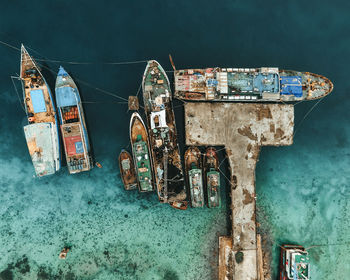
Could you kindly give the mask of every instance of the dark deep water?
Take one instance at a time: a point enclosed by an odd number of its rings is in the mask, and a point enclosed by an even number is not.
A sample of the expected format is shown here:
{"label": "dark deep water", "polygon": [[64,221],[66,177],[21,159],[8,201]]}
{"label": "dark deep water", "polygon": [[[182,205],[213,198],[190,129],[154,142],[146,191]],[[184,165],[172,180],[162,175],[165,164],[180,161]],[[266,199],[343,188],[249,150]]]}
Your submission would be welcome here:
{"label": "dark deep water", "polygon": [[[287,242],[308,246],[332,244],[310,249],[312,279],[348,279],[350,274],[349,235],[350,130],[348,126],[350,102],[347,96],[350,91],[348,64],[350,60],[350,30],[349,19],[350,5],[349,1],[334,1],[324,5],[318,1],[215,1],[196,1],[40,1],[9,1],[0,5],[0,40],[17,47],[24,43],[35,58],[45,58],[64,61],[93,62],[87,65],[62,63],[80,86],[83,101],[88,102],[84,106],[96,159],[104,166],[88,173],[70,176],[65,168],[55,175],[38,179],[31,177],[34,173],[27,149],[22,128],[25,118],[9,76],[19,72],[19,51],[0,45],[1,72],[0,79],[0,249],[0,279],[215,279],[217,236],[228,234],[226,210],[192,209],[180,212],[158,203],[156,194],[140,194],[136,192],[125,192],[121,185],[116,159],[120,149],[128,145],[129,115],[126,104],[93,88],[97,87],[126,98],[137,93],[146,63],[126,65],[107,65],[101,63],[157,59],[167,71],[171,69],[167,54],[172,53],[177,68],[217,66],[228,67],[250,67],[273,66],[322,74],[331,79],[335,87],[334,91],[318,105],[299,127],[298,124],[315,102],[303,102],[295,107],[296,133],[293,146],[262,149],[257,170],[257,202],[259,221],[273,242],[274,272],[277,268],[278,245]],[[73,247],[65,262],[58,259],[59,251],[67,244]],[[53,90],[55,75],[45,68],[45,75]],[[60,63],[45,62],[44,66],[56,73]],[[182,120],[178,118],[177,123],[183,141]],[[181,117],[181,107],[176,107],[177,116]]]}

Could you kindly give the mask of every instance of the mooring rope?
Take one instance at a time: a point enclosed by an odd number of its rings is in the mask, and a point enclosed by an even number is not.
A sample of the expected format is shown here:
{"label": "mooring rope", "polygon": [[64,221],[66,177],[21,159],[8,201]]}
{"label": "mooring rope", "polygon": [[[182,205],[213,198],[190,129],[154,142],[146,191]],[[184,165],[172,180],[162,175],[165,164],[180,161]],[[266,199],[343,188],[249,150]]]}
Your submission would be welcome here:
{"label": "mooring rope", "polygon": [[18,99],[19,103],[20,103],[21,107],[25,113],[26,111],[24,105],[22,102],[22,101],[19,94],[16,86],[13,80],[14,79],[16,78],[17,79],[19,78],[11,76],[11,80],[16,92]]}
{"label": "mooring rope", "polygon": [[[34,52],[44,58],[35,58],[36,61],[40,61],[51,62],[59,65],[58,63],[81,64],[98,64],[100,63],[86,62],[62,61],[49,59],[45,57],[35,50],[27,46],[28,49]],[[109,95],[122,100],[124,101],[128,101],[127,99],[123,97],[103,89],[94,86],[80,79],[76,78],[75,79],[75,80],[85,85],[105,94]],[[124,64],[129,64],[144,63],[148,61],[149,60],[140,60],[138,61],[114,62],[104,62],[99,64],[121,65]],[[21,51],[21,49],[14,46],[3,41],[0,41],[0,43],[8,47],[18,51]],[[41,63],[37,62],[39,66],[48,70],[51,72],[56,75],[57,73],[48,67],[47,67]]]}
{"label": "mooring rope", "polygon": [[7,43],[0,40],[0,43],[6,46],[16,50],[19,51],[21,51],[20,48],[18,48],[12,45]]}
{"label": "mooring rope", "polygon": [[323,97],[314,104],[304,116],[300,122],[298,124],[295,129],[293,135],[293,139],[296,134],[298,130],[302,124],[308,116],[314,109],[326,96]]}

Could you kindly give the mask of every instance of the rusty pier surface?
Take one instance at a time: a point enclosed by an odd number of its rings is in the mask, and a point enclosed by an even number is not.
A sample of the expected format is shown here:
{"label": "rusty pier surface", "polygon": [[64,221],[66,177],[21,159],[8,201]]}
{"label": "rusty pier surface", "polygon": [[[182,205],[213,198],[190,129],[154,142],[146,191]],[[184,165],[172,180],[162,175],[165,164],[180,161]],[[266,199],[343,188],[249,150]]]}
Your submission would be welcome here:
{"label": "rusty pier surface", "polygon": [[274,146],[291,145],[293,140],[294,114],[294,105],[273,104],[229,103],[213,103],[198,102],[185,104],[186,145],[205,146],[211,145],[218,146],[225,146],[229,162],[231,175],[231,194],[232,242],[232,247],[228,250],[231,244],[227,239],[219,239],[219,250],[222,254],[219,269],[219,279],[240,279],[251,280],[259,279],[255,210],[255,169],[261,146]]}

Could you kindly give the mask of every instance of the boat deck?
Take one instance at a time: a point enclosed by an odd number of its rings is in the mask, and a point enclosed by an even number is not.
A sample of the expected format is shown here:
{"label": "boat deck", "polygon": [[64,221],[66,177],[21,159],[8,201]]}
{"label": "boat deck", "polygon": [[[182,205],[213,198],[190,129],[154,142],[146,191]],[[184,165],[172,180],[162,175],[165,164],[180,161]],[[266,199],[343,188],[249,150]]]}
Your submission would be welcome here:
{"label": "boat deck", "polygon": [[195,102],[195,103],[185,103],[186,145],[225,146],[229,161],[231,176],[232,244],[232,253],[234,257],[239,252],[243,252],[243,258],[242,262],[233,261],[229,279],[243,279],[252,280],[258,278],[257,263],[256,225],[255,214],[255,168],[259,155],[260,147],[268,145],[277,146],[292,145],[294,121],[294,109],[293,105],[271,104],[227,103],[216,103]]}
{"label": "boat deck", "polygon": [[53,174],[55,173],[55,161],[53,157],[54,146],[54,141],[52,137],[52,123],[37,123],[24,126],[24,131],[27,143],[28,148],[37,176],[41,176]]}
{"label": "boat deck", "polygon": [[21,55],[21,77],[23,85],[24,93],[24,99],[25,105],[27,109],[27,114],[33,114],[34,118],[33,122],[37,123],[50,122],[55,123],[55,113],[52,101],[50,95],[49,90],[45,81],[39,70],[27,52],[24,48],[22,48]]}
{"label": "boat deck", "polygon": [[[35,86],[34,88],[25,88],[25,103],[27,110],[28,114],[31,113],[34,115],[35,121],[36,123],[43,122],[51,122],[55,123],[55,113],[53,110],[53,106],[49,94],[47,87],[44,83],[43,85],[39,86]],[[28,82],[25,82],[26,87],[28,84]]]}
{"label": "boat deck", "polygon": [[80,123],[69,123],[61,125],[62,136],[65,148],[67,164],[70,172],[73,173],[81,171],[86,171],[90,169],[88,161],[88,155],[85,155],[84,149],[86,150],[85,144],[83,140],[83,136],[81,127]]}

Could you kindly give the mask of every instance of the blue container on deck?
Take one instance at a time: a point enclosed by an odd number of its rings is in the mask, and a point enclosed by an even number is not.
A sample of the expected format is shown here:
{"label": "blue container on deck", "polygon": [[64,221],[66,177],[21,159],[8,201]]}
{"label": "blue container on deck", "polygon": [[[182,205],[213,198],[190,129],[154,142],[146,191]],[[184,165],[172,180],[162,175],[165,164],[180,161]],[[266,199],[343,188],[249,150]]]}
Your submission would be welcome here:
{"label": "blue container on deck", "polygon": [[296,97],[302,97],[302,77],[300,76],[281,76],[281,94],[288,95],[293,95]]}

